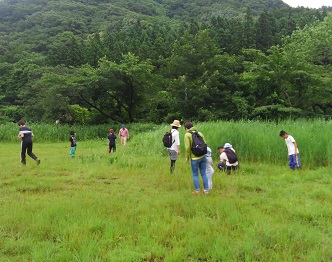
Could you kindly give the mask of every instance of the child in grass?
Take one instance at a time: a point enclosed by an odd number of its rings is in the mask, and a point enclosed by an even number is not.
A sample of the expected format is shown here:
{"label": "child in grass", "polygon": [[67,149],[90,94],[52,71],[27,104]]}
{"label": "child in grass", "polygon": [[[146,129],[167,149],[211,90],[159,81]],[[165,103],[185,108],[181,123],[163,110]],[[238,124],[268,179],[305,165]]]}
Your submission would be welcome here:
{"label": "child in grass", "polygon": [[285,139],[285,142],[288,150],[289,166],[292,169],[298,168],[299,169],[301,167],[300,162],[300,156],[296,141],[295,140],[293,137],[286,132],[282,130],[281,132],[280,130],[279,136]]}
{"label": "child in grass", "polygon": [[207,152],[206,157],[207,161],[206,170],[206,174],[208,178],[208,182],[209,190],[212,189],[212,179],[214,171],[213,166],[213,161],[211,156],[212,152],[210,148],[208,146],[207,148]]}
{"label": "child in grass", "polygon": [[71,157],[75,157],[76,147],[77,146],[76,142],[75,131],[71,130],[73,131],[70,131],[70,137],[69,142],[70,140],[70,155]]}
{"label": "child in grass", "polygon": [[113,148],[113,152],[116,152],[116,140],[117,138],[115,134],[114,133],[114,129],[110,129],[109,132],[110,134],[108,135],[109,145],[108,149],[108,153],[110,153]]}

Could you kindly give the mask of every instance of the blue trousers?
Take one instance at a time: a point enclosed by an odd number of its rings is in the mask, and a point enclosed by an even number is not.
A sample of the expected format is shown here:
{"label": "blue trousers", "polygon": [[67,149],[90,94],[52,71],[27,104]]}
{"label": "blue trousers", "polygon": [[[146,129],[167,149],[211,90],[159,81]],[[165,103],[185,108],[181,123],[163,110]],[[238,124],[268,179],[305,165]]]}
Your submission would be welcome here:
{"label": "blue trousers", "polygon": [[299,168],[301,167],[300,160],[300,156],[298,153],[297,158],[296,160],[296,156],[294,153],[293,155],[289,155],[289,167],[292,169]]}
{"label": "blue trousers", "polygon": [[191,159],[191,164],[193,179],[194,186],[196,191],[199,191],[200,189],[200,183],[198,175],[198,169],[200,173],[203,181],[204,190],[208,190],[209,188],[208,183],[208,179],[206,173],[206,167],[207,163],[206,156],[203,156],[203,157],[197,160],[195,160]]}

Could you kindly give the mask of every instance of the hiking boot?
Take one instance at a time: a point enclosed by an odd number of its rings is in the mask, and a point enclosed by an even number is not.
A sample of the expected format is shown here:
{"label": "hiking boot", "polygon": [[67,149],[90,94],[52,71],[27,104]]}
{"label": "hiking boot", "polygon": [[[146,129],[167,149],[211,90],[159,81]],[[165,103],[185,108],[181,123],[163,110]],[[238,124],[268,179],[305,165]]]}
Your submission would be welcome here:
{"label": "hiking boot", "polygon": [[39,160],[41,159],[36,159],[37,166],[38,165],[39,165],[41,161]]}
{"label": "hiking boot", "polygon": [[210,192],[207,190],[202,191],[205,193],[203,194],[208,194]]}
{"label": "hiking boot", "polygon": [[193,195],[197,195],[201,192],[197,191],[192,192]]}

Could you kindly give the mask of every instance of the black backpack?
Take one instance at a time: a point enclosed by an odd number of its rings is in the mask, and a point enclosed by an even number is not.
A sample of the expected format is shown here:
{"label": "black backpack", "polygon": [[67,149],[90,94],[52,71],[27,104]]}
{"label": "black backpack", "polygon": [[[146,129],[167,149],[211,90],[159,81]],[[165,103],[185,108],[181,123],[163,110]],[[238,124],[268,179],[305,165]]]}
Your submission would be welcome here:
{"label": "black backpack", "polygon": [[204,141],[202,136],[199,135],[198,131],[194,131],[196,132],[190,132],[192,135],[192,145],[191,150],[194,155],[199,157],[205,155],[207,152],[207,145]]}
{"label": "black backpack", "polygon": [[226,156],[227,154],[228,161],[231,165],[232,164],[238,161],[238,158],[236,153],[230,148],[226,148],[225,150]]}
{"label": "black backpack", "polygon": [[172,133],[171,131],[167,131],[163,137],[162,141],[164,146],[168,148],[170,148],[174,142],[173,140],[172,142]]}

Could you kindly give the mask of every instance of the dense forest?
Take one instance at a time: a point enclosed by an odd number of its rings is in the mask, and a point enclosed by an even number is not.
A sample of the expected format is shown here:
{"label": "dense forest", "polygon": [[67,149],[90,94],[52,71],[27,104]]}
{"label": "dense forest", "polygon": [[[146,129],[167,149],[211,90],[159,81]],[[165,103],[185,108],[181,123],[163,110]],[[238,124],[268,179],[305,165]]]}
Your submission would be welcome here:
{"label": "dense forest", "polygon": [[0,123],[17,121],[22,118],[29,121],[54,123],[58,119],[61,123],[80,124],[97,124],[113,122],[151,122],[158,123],[180,119],[200,120],[275,119],[294,117],[318,117],[331,118],[332,112],[332,8],[311,9],[302,7],[291,8],[279,0],[206,0],[93,0],[2,0],[0,6]]}

